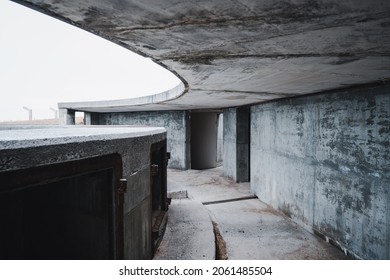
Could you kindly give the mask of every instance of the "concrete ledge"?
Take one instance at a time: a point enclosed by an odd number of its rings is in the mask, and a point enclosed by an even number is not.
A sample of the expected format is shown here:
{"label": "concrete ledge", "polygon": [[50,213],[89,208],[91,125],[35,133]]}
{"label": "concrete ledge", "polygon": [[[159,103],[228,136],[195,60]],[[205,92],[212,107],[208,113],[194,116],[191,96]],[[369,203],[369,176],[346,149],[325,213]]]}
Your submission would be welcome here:
{"label": "concrete ledge", "polygon": [[163,239],[154,257],[155,260],[214,260],[216,251],[215,244],[215,240],[212,223],[208,213],[204,206],[198,201],[187,199],[177,199],[172,201],[168,215],[168,225]]}
{"label": "concrete ledge", "polygon": [[63,144],[80,143],[94,141],[105,141],[115,139],[121,139],[136,138],[144,136],[148,136],[166,132],[165,128],[159,127],[123,126],[51,126],[8,126],[0,127],[0,131],[4,131],[0,135],[0,150],[12,149],[29,148],[41,146],[46,146]]}
{"label": "concrete ledge", "polygon": [[[2,227],[0,242],[0,259],[150,259],[153,254],[151,219],[152,200],[150,176],[151,155],[165,155],[166,133],[165,128],[151,127],[119,126],[55,126],[7,126],[0,129],[0,224],[9,226]],[[166,189],[162,188],[160,192],[155,192],[153,197],[163,201]],[[123,190],[122,180],[126,180],[127,191]],[[47,239],[46,236],[56,236],[55,240]],[[39,250],[34,248],[38,243]],[[163,179],[160,172],[161,184]]]}
{"label": "concrete ledge", "polygon": [[[177,86],[171,89],[157,94],[139,97],[125,99],[111,100],[92,101],[76,102],[62,102],[58,103],[58,109],[68,109],[84,111],[93,112],[108,112],[143,111],[145,105],[158,104],[168,101],[176,99],[180,97],[185,94],[187,90],[185,85],[181,81]],[[137,109],[138,106],[141,109]]]}

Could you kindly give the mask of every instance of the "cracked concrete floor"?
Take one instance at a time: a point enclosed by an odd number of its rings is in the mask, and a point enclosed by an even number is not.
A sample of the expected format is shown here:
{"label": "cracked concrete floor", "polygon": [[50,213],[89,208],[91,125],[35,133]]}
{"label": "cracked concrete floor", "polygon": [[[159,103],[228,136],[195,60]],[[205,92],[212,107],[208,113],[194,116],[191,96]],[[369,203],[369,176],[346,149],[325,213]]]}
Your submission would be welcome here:
{"label": "cracked concrete floor", "polygon": [[[204,203],[207,202],[212,204],[203,205],[207,210],[212,220],[217,223],[221,234],[226,243],[228,259],[267,259],[271,260],[318,259],[348,259],[343,253],[334,247],[300,227],[286,217],[258,199],[233,200],[239,198],[251,196],[249,183],[236,183],[223,176],[222,166],[214,169],[202,170],[190,170],[184,171],[168,170],[168,192],[177,192],[186,190],[190,199]],[[229,199],[233,201],[225,202],[218,202]]]}

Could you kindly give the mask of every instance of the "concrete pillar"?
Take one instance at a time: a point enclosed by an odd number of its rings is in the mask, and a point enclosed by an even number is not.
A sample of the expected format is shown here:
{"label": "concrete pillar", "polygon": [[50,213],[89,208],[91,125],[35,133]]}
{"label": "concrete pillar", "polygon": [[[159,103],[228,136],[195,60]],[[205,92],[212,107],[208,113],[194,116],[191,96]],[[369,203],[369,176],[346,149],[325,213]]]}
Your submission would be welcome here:
{"label": "concrete pillar", "polygon": [[66,109],[67,108],[60,108],[59,111],[59,124],[62,125],[75,125],[75,111]]}
{"label": "concrete pillar", "polygon": [[197,113],[192,113],[191,116],[191,169],[200,169],[215,168],[217,165],[217,128],[218,122],[217,117],[217,113],[213,112],[201,112]]}
{"label": "concrete pillar", "polygon": [[223,161],[223,114],[221,113],[219,114],[218,115],[218,123],[217,142],[217,162],[220,163]]}
{"label": "concrete pillar", "polygon": [[250,113],[248,107],[241,107],[239,108],[233,108],[224,110],[223,116],[223,163],[225,176],[231,177],[237,182],[248,182],[250,177],[250,155],[249,151],[250,145],[249,146],[250,132]]}
{"label": "concrete pillar", "polygon": [[84,112],[84,125],[91,125],[92,123],[91,119],[92,117],[92,113],[88,112]]}

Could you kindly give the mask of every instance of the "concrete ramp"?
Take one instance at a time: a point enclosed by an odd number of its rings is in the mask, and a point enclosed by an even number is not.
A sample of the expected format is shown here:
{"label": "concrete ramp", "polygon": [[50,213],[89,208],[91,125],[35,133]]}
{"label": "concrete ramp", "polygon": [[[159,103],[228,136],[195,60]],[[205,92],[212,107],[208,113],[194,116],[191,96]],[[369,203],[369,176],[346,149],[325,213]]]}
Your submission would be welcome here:
{"label": "concrete ramp", "polygon": [[180,260],[214,260],[216,251],[215,246],[215,240],[212,223],[209,216],[208,212],[202,204],[201,202],[186,198],[181,199],[173,199],[169,209],[168,223],[164,237],[154,257],[157,260],[171,260],[175,259]]}

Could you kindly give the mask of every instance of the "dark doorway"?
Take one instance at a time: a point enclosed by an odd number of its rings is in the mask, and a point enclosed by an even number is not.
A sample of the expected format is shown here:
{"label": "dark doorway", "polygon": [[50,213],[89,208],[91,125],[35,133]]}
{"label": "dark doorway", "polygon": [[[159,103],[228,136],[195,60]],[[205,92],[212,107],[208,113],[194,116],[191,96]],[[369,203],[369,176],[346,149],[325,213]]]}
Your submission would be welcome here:
{"label": "dark doorway", "polygon": [[121,176],[121,161],[119,155],[109,155],[86,160],[82,160],[28,169],[0,173],[0,181],[3,182],[0,189],[0,220],[1,224],[0,239],[0,259],[115,259],[123,257],[123,249],[121,211],[121,206],[117,203],[120,199],[120,194],[116,192],[116,187]]}
{"label": "dark doorway", "polygon": [[167,166],[169,158],[169,154],[167,154],[166,147],[166,140],[151,145],[151,158],[150,175],[151,189],[150,187],[151,195],[151,217],[152,239],[153,253],[157,250],[165,231],[167,220],[167,214],[169,203],[167,196]]}
{"label": "dark doorway", "polygon": [[218,121],[218,112],[192,112],[191,115],[191,169],[202,169],[215,168],[217,165],[217,143]]}

